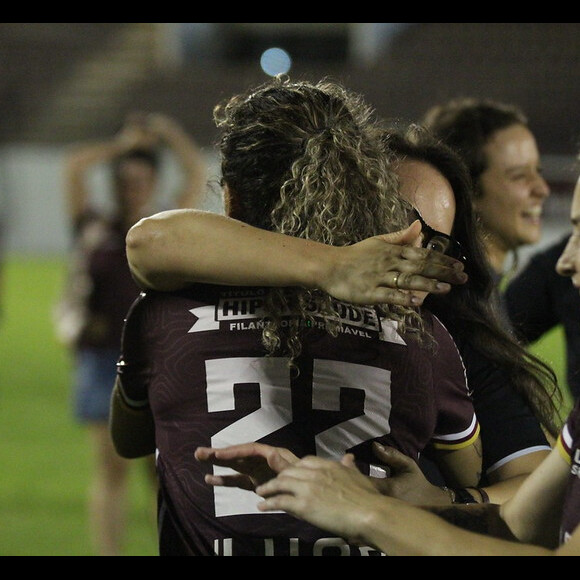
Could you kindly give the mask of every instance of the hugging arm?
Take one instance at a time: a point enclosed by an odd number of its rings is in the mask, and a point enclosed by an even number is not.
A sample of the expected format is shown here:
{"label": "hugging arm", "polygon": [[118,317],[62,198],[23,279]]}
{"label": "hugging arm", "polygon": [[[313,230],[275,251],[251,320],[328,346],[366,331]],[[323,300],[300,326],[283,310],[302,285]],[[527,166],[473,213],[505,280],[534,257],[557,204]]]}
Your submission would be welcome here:
{"label": "hugging arm", "polygon": [[388,303],[406,305],[418,304],[423,301],[405,289],[443,294],[449,291],[452,284],[463,284],[467,279],[462,263],[447,256],[414,245],[421,231],[418,220],[403,231],[370,238],[349,246],[338,247],[263,230],[225,216],[199,210],[169,210],[141,220],[129,232],[127,238],[127,255],[133,275],[141,287],[162,290],[175,290],[197,282],[236,285],[295,286],[320,289],[340,300],[361,304]]}

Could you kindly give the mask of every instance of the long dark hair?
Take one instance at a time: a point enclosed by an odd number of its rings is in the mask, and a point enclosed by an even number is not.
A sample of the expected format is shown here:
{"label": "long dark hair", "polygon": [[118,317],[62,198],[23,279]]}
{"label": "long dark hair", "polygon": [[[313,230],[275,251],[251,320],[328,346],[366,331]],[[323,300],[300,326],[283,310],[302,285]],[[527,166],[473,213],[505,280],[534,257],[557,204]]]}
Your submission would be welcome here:
{"label": "long dark hair", "polygon": [[467,169],[461,158],[449,147],[420,125],[412,125],[406,131],[389,131],[384,139],[388,150],[395,160],[407,158],[428,163],[446,177],[452,187],[456,203],[456,214],[451,235],[462,245],[466,257],[465,270],[469,276],[468,283],[454,287],[447,295],[429,295],[423,303],[443,321],[461,349],[467,344],[487,358],[497,368],[504,372],[514,389],[525,399],[539,421],[550,434],[556,437],[561,427],[560,407],[563,400],[556,376],[552,368],[521,345],[506,328],[501,315],[500,298],[477,228],[472,201],[472,183]]}

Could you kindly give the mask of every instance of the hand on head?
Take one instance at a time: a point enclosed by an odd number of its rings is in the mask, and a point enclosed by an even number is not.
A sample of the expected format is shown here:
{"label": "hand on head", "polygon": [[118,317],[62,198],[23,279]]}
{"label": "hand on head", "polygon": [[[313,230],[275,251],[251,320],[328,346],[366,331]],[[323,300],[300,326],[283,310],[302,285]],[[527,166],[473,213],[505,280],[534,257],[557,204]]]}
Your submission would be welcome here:
{"label": "hand on head", "polygon": [[126,116],[125,120],[121,129],[116,136],[117,141],[122,144],[126,150],[135,149],[149,149],[157,147],[160,141],[159,136],[151,129],[149,121],[149,115],[142,112],[132,112]]}
{"label": "hand on head", "polygon": [[439,252],[419,247],[418,242],[421,230],[420,222],[416,221],[407,228],[398,232],[372,237],[352,245],[339,247],[333,269],[321,280],[324,285],[322,289],[336,298],[358,304],[375,304],[384,303],[404,305],[421,305],[426,293],[447,294],[454,284],[464,284],[467,280],[463,263]]}

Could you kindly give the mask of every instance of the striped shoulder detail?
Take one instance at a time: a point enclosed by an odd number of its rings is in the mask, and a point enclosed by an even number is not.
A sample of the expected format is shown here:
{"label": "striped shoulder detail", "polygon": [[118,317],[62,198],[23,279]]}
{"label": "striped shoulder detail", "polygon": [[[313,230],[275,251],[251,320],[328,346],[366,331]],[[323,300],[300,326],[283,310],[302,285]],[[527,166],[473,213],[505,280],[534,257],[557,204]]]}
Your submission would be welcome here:
{"label": "striped shoulder detail", "polygon": [[570,466],[572,462],[572,437],[569,428],[568,423],[566,423],[563,428],[556,442],[556,446],[560,454]]}
{"label": "striped shoulder detail", "polygon": [[468,428],[461,432],[452,434],[440,435],[434,435],[432,442],[433,447],[437,449],[454,450],[461,449],[473,445],[480,435],[480,426],[475,413],[474,415],[471,424]]}

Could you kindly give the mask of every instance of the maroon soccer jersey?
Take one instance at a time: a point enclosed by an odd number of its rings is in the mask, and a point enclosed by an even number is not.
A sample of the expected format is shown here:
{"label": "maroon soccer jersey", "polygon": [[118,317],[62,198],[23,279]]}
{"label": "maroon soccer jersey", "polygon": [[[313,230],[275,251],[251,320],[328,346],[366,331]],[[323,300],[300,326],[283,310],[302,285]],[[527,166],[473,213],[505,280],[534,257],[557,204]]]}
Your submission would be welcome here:
{"label": "maroon soccer jersey", "polygon": [[[361,471],[378,476],[382,468],[373,465],[371,443],[376,440],[393,446],[415,459],[430,442],[443,449],[472,443],[479,428],[467,389],[463,365],[452,338],[436,318],[426,315],[426,325],[436,342],[422,346],[411,336],[401,336],[393,322],[379,319],[375,309],[339,303],[342,328],[337,337],[327,334],[321,321],[305,328],[302,353],[296,362],[300,373],[292,372],[285,357],[266,356],[261,340],[264,289],[198,285],[187,291],[169,293],[143,292],[130,310],[126,323],[119,371],[126,399],[137,404],[148,399],[155,419],[158,472],[161,490],[160,545],[161,554],[226,555],[367,555],[373,550],[346,544],[343,540],[283,513],[261,513],[255,508],[260,498],[252,492],[225,487],[211,487],[204,482],[204,472],[229,473],[229,469],[203,465],[193,458],[198,446],[220,447],[252,441],[286,447],[299,456],[313,454],[339,460],[347,450],[354,453]],[[286,318],[286,324],[296,323],[296,319]]]}
{"label": "maroon soccer jersey", "polygon": [[79,223],[77,227],[77,241],[76,266],[84,277],[71,280],[86,292],[84,303],[87,310],[87,322],[78,339],[77,345],[82,348],[105,348],[117,350],[120,345],[125,316],[132,303],[139,294],[139,288],[132,277],[126,257],[125,242],[126,230],[116,221],[110,222],[100,215],[88,212]]}
{"label": "maroon soccer jersey", "polygon": [[566,493],[562,515],[562,522],[560,534],[560,542],[564,543],[575,530],[580,522],[580,400],[577,400],[566,422],[558,439],[557,445],[563,455],[570,465],[570,473],[568,487]]}

